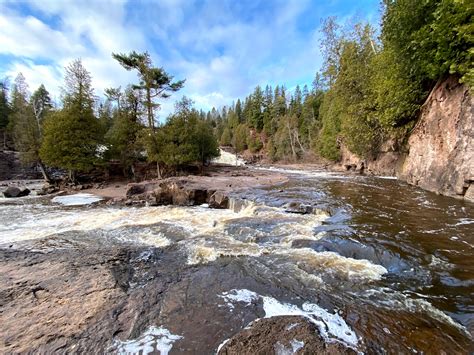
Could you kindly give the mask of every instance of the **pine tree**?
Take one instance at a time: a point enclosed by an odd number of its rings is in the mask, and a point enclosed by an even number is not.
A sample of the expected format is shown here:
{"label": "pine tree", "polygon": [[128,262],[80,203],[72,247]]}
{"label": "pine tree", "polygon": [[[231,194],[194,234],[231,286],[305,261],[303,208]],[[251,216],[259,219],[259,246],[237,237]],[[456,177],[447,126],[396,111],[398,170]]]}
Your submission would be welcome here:
{"label": "pine tree", "polygon": [[242,104],[239,98],[235,106],[235,110],[234,110],[236,114],[238,119],[238,123],[243,123],[244,121],[242,111],[243,113]]}
{"label": "pine tree", "polygon": [[227,127],[225,127],[221,137],[220,140],[220,144],[223,146],[230,146],[232,143],[232,137],[230,129]]}
{"label": "pine tree", "polygon": [[248,123],[251,128],[255,128],[259,132],[263,129],[263,114],[262,110],[264,105],[264,98],[263,93],[260,87],[261,86],[257,86],[254,91],[250,98],[249,102],[248,115]]}
{"label": "pine tree", "polygon": [[113,159],[119,159],[125,176],[130,174],[135,178],[134,167],[134,163],[140,159],[143,148],[139,139],[140,133],[144,128],[140,122],[139,113],[139,101],[138,92],[129,86],[123,93],[119,88],[114,90],[115,95],[109,95],[113,92],[108,90],[108,94],[109,99],[113,97],[117,98],[115,106],[113,110],[111,126],[105,136],[105,140],[109,147],[107,157]]}
{"label": "pine tree", "polygon": [[99,123],[93,113],[94,99],[90,73],[85,69],[80,60],[76,60],[66,67],[65,83],[63,99],[63,109],[54,113],[45,121],[43,139],[40,151],[40,158],[49,165],[69,170],[69,180],[75,181],[75,171],[88,171],[93,168],[95,164],[99,162],[98,146],[101,139]]}
{"label": "pine tree", "polygon": [[134,51],[129,54],[112,54],[113,58],[117,60],[126,70],[138,70],[139,82],[134,88],[144,91],[144,97],[143,104],[147,111],[147,115],[148,127],[154,131],[155,127],[155,121],[154,112],[160,105],[155,100],[158,98],[168,98],[172,93],[181,89],[184,85],[184,80],[181,80],[173,82],[173,76],[169,75],[163,68],[154,67],[150,56],[148,52],[140,53]]}
{"label": "pine tree", "polygon": [[264,99],[263,118],[263,128],[264,132],[267,136],[271,136],[274,132],[275,130],[275,126],[273,120],[273,94],[271,86],[267,85],[265,89]]}
{"label": "pine tree", "polygon": [[7,132],[6,127],[7,129],[9,121],[9,117],[11,110],[8,100],[8,88],[6,80],[0,82],[0,132],[2,136],[3,143],[1,144],[5,150],[7,147]]}
{"label": "pine tree", "polygon": [[192,107],[193,103],[190,99],[183,97],[183,99],[176,104],[176,112],[168,118],[166,124],[159,128],[154,139],[155,149],[149,157],[150,160],[157,162],[158,166],[162,164],[175,169],[180,166],[196,162],[200,163],[201,169],[206,160],[219,156],[218,144],[216,139],[208,122],[200,119],[199,112]]}

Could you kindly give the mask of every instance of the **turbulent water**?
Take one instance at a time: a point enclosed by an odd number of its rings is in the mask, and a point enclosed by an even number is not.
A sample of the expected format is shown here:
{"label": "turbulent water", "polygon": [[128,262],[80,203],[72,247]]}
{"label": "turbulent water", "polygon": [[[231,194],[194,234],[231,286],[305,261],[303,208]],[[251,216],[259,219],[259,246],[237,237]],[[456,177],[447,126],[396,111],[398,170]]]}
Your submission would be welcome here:
{"label": "turbulent water", "polygon": [[[31,198],[21,199],[14,202],[3,200],[0,206],[0,247],[46,251],[93,243],[100,246],[131,245],[141,247],[139,259],[146,264],[158,250],[166,254],[168,250],[183,258],[179,267],[188,268],[191,280],[187,286],[186,299],[175,312],[160,318],[161,324],[148,324],[145,331],[131,339],[110,339],[109,351],[121,353],[159,349],[163,353],[182,350],[189,344],[200,343],[201,348],[211,353],[228,338],[258,318],[280,315],[300,315],[315,324],[326,341],[338,341],[356,350],[371,352],[425,352],[468,353],[472,348],[474,328],[474,205],[426,192],[393,179],[338,175],[321,172],[286,171],[291,177],[284,185],[252,190],[236,195],[229,210],[212,210],[206,207],[171,207],[117,208],[102,204],[77,207]],[[294,201],[314,207],[312,213],[302,215],[287,212],[286,206]],[[129,283],[130,291],[147,286],[146,278]],[[218,324],[222,331],[210,332],[212,322]],[[206,318],[196,329],[197,316]],[[295,340],[295,351],[303,346]]]}

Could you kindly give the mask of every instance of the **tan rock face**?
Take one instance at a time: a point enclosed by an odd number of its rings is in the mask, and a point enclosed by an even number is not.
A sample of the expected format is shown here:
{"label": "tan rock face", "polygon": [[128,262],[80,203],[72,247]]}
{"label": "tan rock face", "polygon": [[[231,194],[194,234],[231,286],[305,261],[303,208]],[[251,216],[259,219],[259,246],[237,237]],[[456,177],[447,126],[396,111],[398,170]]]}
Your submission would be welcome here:
{"label": "tan rock face", "polygon": [[[464,196],[474,181],[474,126],[472,98],[466,85],[459,84],[456,78],[451,77],[435,87],[422,109],[422,114],[420,119],[409,139],[409,153],[404,163],[400,177],[411,184],[417,185],[424,189],[451,196]],[[469,193],[466,197],[472,196]]]}

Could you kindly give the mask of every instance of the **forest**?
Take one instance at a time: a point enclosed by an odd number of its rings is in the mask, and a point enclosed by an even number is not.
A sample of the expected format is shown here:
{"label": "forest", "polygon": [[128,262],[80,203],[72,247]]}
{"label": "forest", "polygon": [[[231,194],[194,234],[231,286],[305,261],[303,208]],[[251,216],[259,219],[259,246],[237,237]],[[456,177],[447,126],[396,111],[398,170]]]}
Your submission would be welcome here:
{"label": "forest", "polygon": [[451,74],[470,87],[474,87],[474,6],[472,2],[456,0],[399,1],[383,0],[380,29],[364,22],[341,24],[335,16],[323,20],[321,48],[323,66],[316,74],[313,83],[287,89],[284,85],[257,87],[245,98],[208,112],[196,109],[189,98],[184,97],[176,103],[175,111],[161,124],[157,117],[161,102],[179,91],[185,84],[185,80],[176,80],[162,68],[155,65],[147,52],[115,53],[111,54],[126,70],[137,72],[138,81],[124,88],[108,88],[101,99],[95,95],[91,76],[80,60],[76,60],[66,67],[61,102],[53,104],[47,89],[42,85],[31,94],[25,79],[20,72],[10,86],[5,78],[0,85],[0,129],[3,133],[3,146],[11,141],[25,163],[35,163],[48,181],[48,166],[66,170],[71,181],[75,181],[75,174],[104,166],[111,161],[119,162],[126,177],[133,177],[135,162],[144,161],[155,164],[159,178],[163,171],[174,171],[181,166],[196,163],[201,167],[219,154],[218,145],[232,147],[237,154],[245,151],[265,157],[272,161],[297,161],[311,154],[332,161],[339,161],[343,146],[360,157],[367,158],[375,156],[381,144],[388,139],[395,139],[401,150],[417,120],[424,100],[439,80]]}
{"label": "forest", "polygon": [[417,120],[422,104],[435,84],[449,75],[455,75],[472,89],[474,85],[474,26],[472,17],[474,8],[473,2],[448,0],[438,1],[386,1],[382,3],[383,12],[381,29],[375,28],[368,23],[341,24],[332,16],[323,22],[321,47],[324,63],[322,69],[317,73],[311,87],[298,85],[291,93],[283,86],[267,86],[263,89],[259,86],[247,97],[219,110],[213,110],[205,116],[214,123],[220,144],[233,146],[237,152],[248,149],[252,152],[264,151],[271,160],[298,160],[310,151],[331,161],[339,161],[342,144],[361,158],[374,156],[381,144],[388,139],[395,139],[401,147]]}

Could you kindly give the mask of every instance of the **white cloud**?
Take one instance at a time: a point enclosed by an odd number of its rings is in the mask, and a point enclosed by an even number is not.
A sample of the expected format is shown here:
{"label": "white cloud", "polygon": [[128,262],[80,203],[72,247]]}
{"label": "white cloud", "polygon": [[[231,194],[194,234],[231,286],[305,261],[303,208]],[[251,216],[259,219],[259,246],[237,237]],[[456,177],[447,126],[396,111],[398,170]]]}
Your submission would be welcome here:
{"label": "white cloud", "polygon": [[[25,60],[25,61],[13,63],[5,73],[9,77],[13,79],[21,72],[24,76],[29,86],[30,92],[32,92],[38,88],[42,83],[51,92],[53,101],[58,102],[60,98],[60,92],[59,88],[62,84],[61,80],[62,72],[62,68],[57,66],[47,65],[38,65],[30,60]],[[50,88],[57,88],[57,90],[50,90]]]}
{"label": "white cloud", "polygon": [[0,53],[32,58],[56,58],[61,56],[65,53],[72,53],[78,56],[85,51],[84,47],[74,42],[70,41],[64,33],[52,29],[36,18],[31,16],[22,17],[11,13],[4,12],[0,14]]}
{"label": "white cloud", "polygon": [[[287,84],[290,88],[298,84],[310,83],[321,62],[316,39],[322,13],[314,14],[313,9],[333,5],[323,4],[317,5],[309,0],[278,0],[274,2],[215,0],[200,2],[189,0],[134,1],[86,0],[80,2],[52,0],[32,0],[23,4],[33,9],[29,14],[19,12],[19,7],[0,2],[0,64],[2,54],[15,57],[0,67],[0,76],[5,75],[15,76],[21,70],[32,88],[42,82],[57,97],[62,80],[63,67],[76,58],[81,58],[86,68],[91,72],[96,93],[101,96],[103,88],[137,82],[136,74],[124,70],[111,56],[111,52],[149,51],[156,65],[162,66],[177,79],[187,79],[184,89],[162,103],[160,117],[166,117],[173,109],[174,101],[185,94],[195,101],[198,108],[209,109],[227,104],[250,93],[256,85]],[[304,21],[305,30],[300,29]]]}

